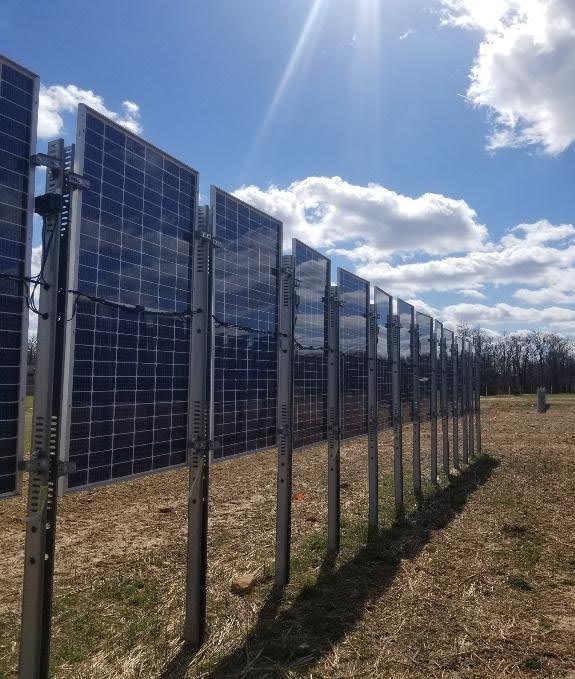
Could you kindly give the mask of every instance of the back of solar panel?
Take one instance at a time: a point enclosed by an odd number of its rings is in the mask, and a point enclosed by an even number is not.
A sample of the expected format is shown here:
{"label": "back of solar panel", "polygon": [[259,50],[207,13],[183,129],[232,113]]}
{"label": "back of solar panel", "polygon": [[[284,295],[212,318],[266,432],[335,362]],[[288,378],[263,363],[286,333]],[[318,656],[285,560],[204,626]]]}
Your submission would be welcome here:
{"label": "back of solar panel", "polygon": [[294,337],[294,447],[298,448],[327,439],[327,316],[330,282],[330,261],[324,256],[297,239],[293,239],[292,250],[294,259],[296,295]]}
{"label": "back of solar panel", "polygon": [[23,457],[27,358],[28,320],[25,279],[30,276],[32,225],[34,209],[34,169],[30,162],[30,156],[35,153],[39,86],[39,77],[0,55],[0,363],[0,498],[13,495],[20,491],[20,476],[17,463]]}
{"label": "back of solar panel", "polygon": [[277,344],[279,297],[279,274],[281,266],[282,240],[282,224],[274,218],[216,187],[211,188],[211,213],[213,234],[222,244],[215,249],[214,259],[213,436],[219,445],[213,456],[216,460],[253,452],[276,445],[277,365]]}
{"label": "back of solar panel", "polygon": [[[88,107],[79,106],[75,170],[90,179],[91,189],[73,194],[68,279],[68,317],[64,363],[64,385],[61,457],[76,463],[76,471],[69,475],[63,490],[80,489],[179,466],[186,463],[190,340],[189,319],[176,317],[191,310],[192,250],[197,207],[198,175],[195,170],[173,158]],[[151,314],[129,308],[136,305],[146,308]]]}
{"label": "back of solar panel", "polygon": [[413,380],[412,334],[414,326],[414,310],[413,306],[398,298],[397,303],[397,310],[400,322],[400,330],[399,334],[400,342],[400,397],[403,423],[411,422],[413,419],[413,403],[414,399]]}
{"label": "back of solar panel", "polygon": [[379,430],[391,428],[393,423],[392,383],[391,378],[391,329],[392,297],[379,288],[375,287],[374,292],[374,300],[377,317],[378,334],[377,339],[377,391],[378,425]]}
{"label": "back of solar panel", "polygon": [[420,400],[420,415],[421,421],[425,421],[430,420],[431,412],[431,337],[433,325],[433,321],[431,317],[421,312],[417,312],[416,319],[418,331],[419,347],[419,366]]}

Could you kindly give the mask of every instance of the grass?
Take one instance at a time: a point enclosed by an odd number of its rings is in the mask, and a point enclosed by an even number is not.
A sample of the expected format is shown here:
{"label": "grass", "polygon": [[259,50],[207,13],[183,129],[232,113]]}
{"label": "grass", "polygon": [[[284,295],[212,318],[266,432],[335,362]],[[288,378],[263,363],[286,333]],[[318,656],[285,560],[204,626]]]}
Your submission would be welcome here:
{"label": "grass", "polygon": [[[351,442],[342,449],[342,532],[340,553],[331,559],[326,553],[326,457],[322,446],[294,456],[294,498],[293,519],[291,582],[281,595],[273,589],[275,461],[273,451],[212,467],[209,549],[208,637],[202,651],[194,656],[182,643],[185,571],[186,473],[179,471],[73,495],[61,500],[54,609],[53,676],[59,679],[226,677],[522,677],[532,674],[557,678],[575,669],[573,614],[575,595],[575,464],[572,453],[575,436],[575,400],[551,396],[552,408],[542,417],[533,412],[533,397],[486,399],[483,412],[484,457],[437,486],[425,481],[423,497],[415,499],[410,472],[410,430],[404,432],[405,514],[400,521],[394,517],[390,438],[385,433],[380,440],[380,530],[367,535],[367,453],[363,440]],[[12,677],[17,656],[23,498],[0,504],[0,588],[0,677]],[[259,579],[253,591],[241,597],[229,592],[232,576],[253,573]],[[424,426],[422,441],[424,479],[429,473],[429,430]]]}

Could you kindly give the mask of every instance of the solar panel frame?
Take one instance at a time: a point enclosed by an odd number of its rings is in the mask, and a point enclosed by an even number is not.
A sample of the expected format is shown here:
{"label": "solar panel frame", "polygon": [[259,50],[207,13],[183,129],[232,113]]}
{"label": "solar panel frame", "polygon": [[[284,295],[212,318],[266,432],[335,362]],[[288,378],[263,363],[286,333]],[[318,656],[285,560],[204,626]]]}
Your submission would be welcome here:
{"label": "solar panel frame", "polygon": [[[277,439],[277,334],[279,330],[279,302],[280,286],[279,273],[282,264],[283,224],[277,219],[213,185],[211,191],[212,233],[223,244],[215,250],[213,282],[214,294],[214,319],[260,330],[260,334],[219,326],[216,320],[213,335],[212,422],[213,437],[219,444],[213,455],[214,461],[250,454],[275,446]],[[240,291],[243,283],[239,272],[250,254],[240,257],[240,246],[229,245],[226,236],[226,220],[232,221],[231,228],[238,234],[243,226],[240,219],[240,212],[242,218],[256,223],[256,227],[250,229],[251,237],[246,242],[258,251],[255,281],[261,285],[260,292],[268,297],[269,307],[260,313],[261,307],[232,304],[234,293],[240,303],[242,297],[232,290]],[[222,274],[228,277],[232,293],[220,290],[222,263],[226,264]],[[218,363],[227,358],[226,354],[235,354],[229,369]],[[236,340],[235,346],[225,347],[220,338]],[[264,226],[266,221],[269,228],[267,239],[257,226]],[[244,368],[236,368],[240,361],[246,364]],[[243,331],[245,343],[238,342]],[[257,343],[257,349],[250,348],[249,343]],[[226,392],[231,396],[226,407]],[[237,213],[234,222],[232,205]],[[228,205],[232,215],[227,216]],[[229,254],[229,262],[223,257]],[[252,436],[255,430],[259,436]],[[247,316],[240,315],[246,310]]]}
{"label": "solar panel frame", "polygon": [[430,420],[431,416],[431,340],[433,323],[433,319],[428,315],[421,312],[416,312],[416,321],[418,329],[419,349],[419,364],[418,368],[420,397],[419,400],[419,409],[421,421],[425,421]]}
{"label": "solar panel frame", "polygon": [[391,318],[393,311],[393,300],[391,296],[376,285],[374,289],[374,300],[378,327],[376,372],[377,376],[377,396],[378,430],[391,429],[393,425],[392,373],[391,336]]}
{"label": "solar panel frame", "polygon": [[[34,207],[35,169],[29,161],[36,149],[40,79],[36,74],[0,54],[0,246],[16,256],[3,258],[2,265],[7,267],[7,274],[30,278]],[[25,289],[23,283],[4,279],[0,281],[0,300],[10,311],[0,313],[0,370],[6,369],[0,388],[0,423],[5,429],[0,431],[0,499],[17,495],[21,492],[22,476],[18,466],[24,455],[25,406],[27,365],[28,314],[25,302]],[[13,154],[8,148],[18,152]]]}
{"label": "solar panel frame", "polygon": [[369,282],[342,268],[338,268],[337,274],[338,296],[341,304],[339,333],[341,398],[340,402],[342,439],[347,439],[367,434],[368,428],[368,346],[370,287]]}
{"label": "solar panel frame", "polygon": [[[121,289],[119,282],[129,269],[128,252],[122,252],[120,273],[110,272],[118,277],[117,301],[171,313],[189,311],[191,307],[193,241],[197,218],[199,174],[196,170],[85,105],[78,106],[75,171],[91,179],[92,191],[74,192],[72,200],[68,271],[68,289],[101,294],[100,273],[106,273],[101,264],[109,260],[115,246],[139,252],[141,265],[133,264],[133,271],[139,271],[139,292]],[[70,293],[67,305],[68,322],[65,337],[63,395],[60,453],[61,460],[77,460],[77,454],[71,454],[72,425],[85,432],[85,423],[73,422],[74,380],[83,377],[74,371],[79,332],[91,332],[77,326],[81,308],[89,311],[94,308],[94,337],[92,363],[102,363],[97,367],[108,372],[114,364],[114,376],[93,373],[91,393],[97,393],[95,380],[104,387],[120,376],[133,387],[121,390],[114,385],[114,416],[98,421],[91,416],[87,422],[91,438],[112,439],[112,445],[100,451],[89,449],[87,465],[60,480],[59,493],[69,493],[180,468],[187,464],[190,332],[189,322],[114,308],[79,301]],[[93,288],[79,280],[81,261],[82,244],[95,248],[94,238],[84,231],[84,206],[89,207],[86,214],[94,211],[92,192],[110,211],[99,210],[119,228],[115,229],[98,218],[98,283]],[[111,177],[113,164],[105,166],[106,154],[116,153],[115,141],[124,146],[126,160],[122,174],[122,202],[106,198],[103,189],[106,177]],[[93,453],[105,459],[110,454],[110,477],[81,483],[74,477],[81,472],[108,468],[90,465]],[[113,339],[115,333],[118,344],[114,360],[94,361],[96,349],[100,358],[115,347],[106,348],[106,337]],[[92,146],[89,152],[98,155],[97,129],[102,131],[100,181],[96,177],[98,163],[86,156],[87,146]],[[143,221],[136,227],[138,210],[125,201],[127,194],[138,197]],[[139,389],[154,394],[152,403],[138,403]],[[128,326],[136,333],[128,345],[120,346],[119,334],[128,342]],[[89,408],[109,408],[112,404],[102,405],[103,396],[98,396],[96,406],[92,400]],[[118,453],[118,463],[114,462],[115,451],[133,448],[132,455]],[[152,428],[143,431],[138,428],[144,419],[152,422]],[[113,202],[123,207],[120,215],[112,215]],[[108,424],[108,433],[98,434],[99,423]],[[113,475],[121,468],[126,469],[132,464],[132,473]],[[134,403],[123,400],[133,391]],[[149,252],[145,252],[144,237],[148,238]],[[150,254],[153,245],[157,247],[157,257]],[[177,212],[170,218],[175,199]],[[151,445],[152,455],[142,454]],[[154,189],[159,198],[151,200]],[[121,245],[112,241],[119,236]],[[136,445],[142,448],[136,456]],[[133,405],[133,415],[127,414]]]}
{"label": "solar panel frame", "polygon": [[[301,448],[327,439],[327,359],[328,337],[328,310],[331,279],[331,263],[329,259],[303,242],[294,238],[291,243],[295,269],[296,299],[294,334],[294,369],[293,386],[294,448]],[[301,347],[314,347],[306,350]]]}
{"label": "solar panel frame", "polygon": [[413,378],[414,366],[412,348],[412,336],[415,326],[415,315],[414,307],[406,302],[398,298],[397,301],[397,311],[400,321],[400,398],[403,423],[412,422],[414,418],[414,401]]}

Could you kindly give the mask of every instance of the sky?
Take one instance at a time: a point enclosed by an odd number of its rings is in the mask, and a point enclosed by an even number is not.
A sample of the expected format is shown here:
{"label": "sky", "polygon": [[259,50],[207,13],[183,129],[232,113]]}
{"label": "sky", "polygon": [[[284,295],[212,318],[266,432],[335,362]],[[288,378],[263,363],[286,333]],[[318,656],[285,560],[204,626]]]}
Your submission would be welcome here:
{"label": "sky", "polygon": [[535,328],[575,335],[575,0],[185,0],[133,0],[88,2],[2,0],[0,52],[40,74],[39,151],[54,136],[74,141],[76,106],[84,101],[200,171],[202,200],[206,201],[213,183],[283,220],[286,250],[294,235],[329,255],[336,266],[343,266],[453,326],[460,322],[501,333]]}

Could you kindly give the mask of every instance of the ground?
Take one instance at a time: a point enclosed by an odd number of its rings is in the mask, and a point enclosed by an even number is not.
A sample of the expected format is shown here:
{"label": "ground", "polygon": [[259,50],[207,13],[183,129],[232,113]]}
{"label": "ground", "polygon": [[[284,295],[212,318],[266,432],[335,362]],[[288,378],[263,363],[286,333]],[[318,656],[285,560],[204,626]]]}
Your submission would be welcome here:
{"label": "ground", "polygon": [[[575,398],[555,396],[547,413],[536,414],[533,397],[483,399],[483,455],[461,473],[435,486],[428,482],[419,505],[408,491],[406,520],[393,521],[390,439],[386,434],[380,440],[381,529],[377,535],[367,536],[367,453],[364,439],[348,443],[342,450],[342,551],[334,562],[325,556],[326,447],[309,448],[294,457],[294,510],[292,580],[282,598],[273,594],[275,459],[273,451],[212,466],[211,476],[208,609],[209,623],[207,643],[195,656],[182,647],[186,520],[186,472],[182,470],[68,496],[60,504],[52,662],[54,678],[312,677],[575,677]],[[17,657],[24,512],[22,498],[0,502],[0,677],[12,677]],[[259,579],[254,591],[242,596],[230,592],[231,578],[252,573]],[[410,435],[407,427],[404,436],[405,469],[410,469]],[[425,469],[430,450],[427,430],[421,438]],[[412,486],[406,473],[406,492]]]}

